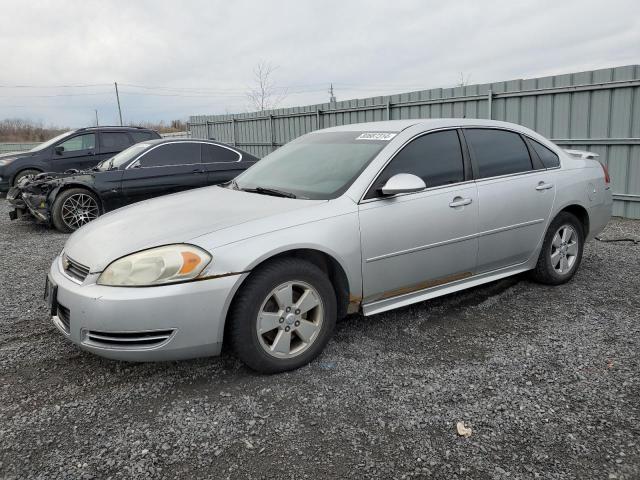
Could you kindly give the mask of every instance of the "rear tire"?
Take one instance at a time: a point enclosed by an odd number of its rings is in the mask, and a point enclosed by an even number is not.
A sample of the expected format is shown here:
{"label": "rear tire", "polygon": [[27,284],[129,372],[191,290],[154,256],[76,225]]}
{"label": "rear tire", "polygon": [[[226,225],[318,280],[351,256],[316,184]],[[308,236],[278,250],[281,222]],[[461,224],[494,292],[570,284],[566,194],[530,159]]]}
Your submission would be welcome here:
{"label": "rear tire", "polygon": [[584,244],[584,235],[583,226],[576,216],[568,212],[560,212],[548,227],[536,266],[532,273],[533,279],[541,283],[551,285],[558,285],[568,282],[573,277],[581,262]]}
{"label": "rear tire", "polygon": [[80,188],[73,188],[64,191],[59,194],[54,202],[52,210],[52,223],[57,230],[64,233],[71,233],[90,221],[101,215],[98,197],[92,192],[86,189]]}
{"label": "rear tire", "polygon": [[27,176],[37,175],[43,172],[33,169],[27,169],[21,171],[17,173],[13,179],[12,186],[16,186],[18,184],[19,180]]}
{"label": "rear tire", "polygon": [[313,263],[294,258],[281,258],[259,267],[250,275],[237,294],[229,311],[229,338],[231,346],[239,358],[252,369],[264,373],[276,373],[296,369],[310,362],[322,352],[333,332],[337,315],[337,303],[335,291],[327,275]]}

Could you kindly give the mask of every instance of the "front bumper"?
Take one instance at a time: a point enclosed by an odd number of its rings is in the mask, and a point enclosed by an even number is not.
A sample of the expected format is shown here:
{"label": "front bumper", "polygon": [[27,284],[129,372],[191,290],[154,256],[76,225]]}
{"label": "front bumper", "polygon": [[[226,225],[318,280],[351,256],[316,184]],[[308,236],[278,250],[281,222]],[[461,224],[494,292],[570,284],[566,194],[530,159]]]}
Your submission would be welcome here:
{"label": "front bumper", "polygon": [[130,361],[164,361],[218,355],[221,350],[226,313],[235,289],[243,279],[243,275],[238,275],[172,285],[149,287],[109,287],[95,284],[98,274],[91,274],[81,283],[64,273],[60,256],[53,263],[49,273],[48,281],[57,287],[56,305],[52,319],[57,328],[70,340],[82,349],[107,358]]}

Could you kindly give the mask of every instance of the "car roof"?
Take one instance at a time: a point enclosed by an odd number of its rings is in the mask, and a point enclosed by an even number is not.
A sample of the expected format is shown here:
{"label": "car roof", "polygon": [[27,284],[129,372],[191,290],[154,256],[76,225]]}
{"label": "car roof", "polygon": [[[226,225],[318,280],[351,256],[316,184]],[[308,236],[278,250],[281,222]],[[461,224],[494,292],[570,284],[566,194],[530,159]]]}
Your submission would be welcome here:
{"label": "car roof", "polygon": [[207,143],[215,145],[221,145],[230,148],[234,148],[236,147],[219,142],[207,139],[191,138],[180,138],[178,137],[174,138],[170,137],[168,138],[152,139],[144,141],[140,143],[150,144],[171,143],[190,142]]}
{"label": "car roof", "polygon": [[419,125],[426,130],[449,127],[472,126],[505,127],[503,128],[515,129],[524,131],[524,128],[516,124],[494,120],[470,118],[435,118],[433,119],[418,119],[396,120],[361,123],[359,123],[327,128],[321,131],[328,132],[370,131],[383,132],[399,132],[413,126]]}
{"label": "car roof", "polygon": [[123,130],[144,131],[155,131],[150,128],[134,126],[113,126],[102,125],[98,126],[83,127],[74,131],[100,130]]}

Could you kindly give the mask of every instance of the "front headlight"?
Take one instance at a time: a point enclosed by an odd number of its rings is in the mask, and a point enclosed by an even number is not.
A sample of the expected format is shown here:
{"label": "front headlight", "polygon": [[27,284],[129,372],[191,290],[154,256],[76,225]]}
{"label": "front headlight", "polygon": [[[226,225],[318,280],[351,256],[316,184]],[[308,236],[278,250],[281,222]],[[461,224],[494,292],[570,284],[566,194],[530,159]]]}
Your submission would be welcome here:
{"label": "front headlight", "polygon": [[5,166],[11,163],[17,159],[15,158],[2,158],[4,159],[0,159],[0,167]]}
{"label": "front headlight", "polygon": [[182,244],[176,244],[144,250],[121,258],[113,262],[102,272],[97,281],[98,285],[115,286],[150,286],[167,284],[191,280],[197,277],[211,261],[211,256],[203,250],[192,245]]}

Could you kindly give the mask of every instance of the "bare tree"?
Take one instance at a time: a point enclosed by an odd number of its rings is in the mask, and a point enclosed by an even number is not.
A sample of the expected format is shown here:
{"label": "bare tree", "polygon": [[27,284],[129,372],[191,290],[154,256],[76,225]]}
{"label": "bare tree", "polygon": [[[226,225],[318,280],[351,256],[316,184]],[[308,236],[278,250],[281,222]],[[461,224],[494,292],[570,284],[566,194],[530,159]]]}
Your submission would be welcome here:
{"label": "bare tree", "polygon": [[470,79],[472,74],[468,74],[465,76],[464,72],[460,72],[459,76],[459,80],[456,86],[459,87],[463,87],[469,84]]}
{"label": "bare tree", "polygon": [[247,93],[247,97],[251,103],[251,107],[259,111],[264,111],[275,107],[285,99],[287,95],[286,90],[276,86],[273,77],[273,73],[279,67],[267,62],[261,60],[253,70],[255,84]]}

